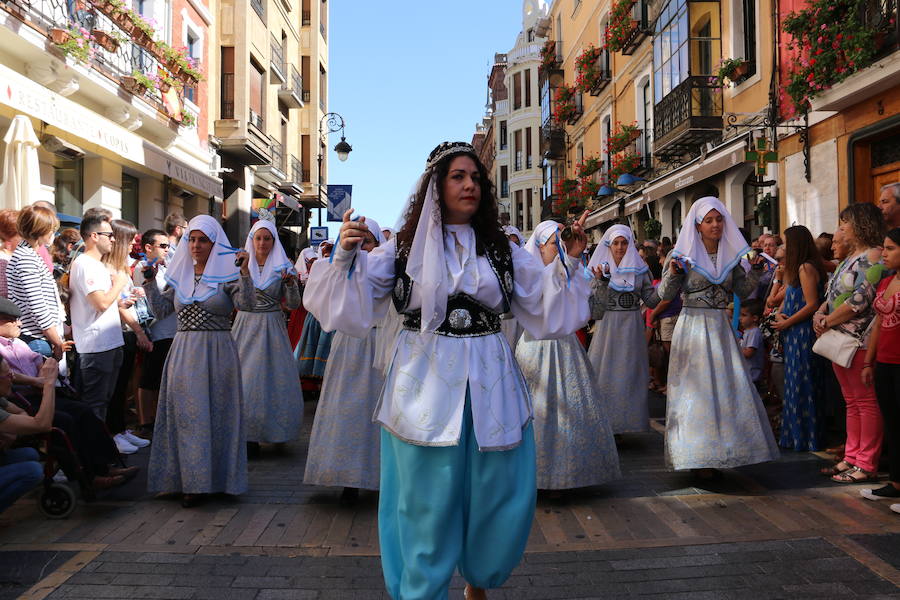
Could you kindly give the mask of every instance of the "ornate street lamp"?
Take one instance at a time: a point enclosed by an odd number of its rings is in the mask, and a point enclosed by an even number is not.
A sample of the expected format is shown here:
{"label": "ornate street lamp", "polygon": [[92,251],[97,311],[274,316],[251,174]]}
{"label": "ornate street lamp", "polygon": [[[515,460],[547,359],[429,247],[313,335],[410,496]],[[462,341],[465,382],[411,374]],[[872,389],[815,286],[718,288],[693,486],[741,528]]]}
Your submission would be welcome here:
{"label": "ornate street lamp", "polygon": [[[318,155],[318,180],[317,184],[319,203],[322,204],[322,190],[324,185],[323,181],[322,168],[324,158],[322,149],[326,146],[328,133],[342,132],[341,140],[336,144],[334,148],[339,160],[343,162],[347,160],[349,154],[352,150],[352,146],[347,142],[343,133],[345,126],[344,118],[336,112],[330,112],[323,115],[320,121],[318,131],[320,141]],[[318,225],[322,226],[322,209],[320,205],[318,211]]]}

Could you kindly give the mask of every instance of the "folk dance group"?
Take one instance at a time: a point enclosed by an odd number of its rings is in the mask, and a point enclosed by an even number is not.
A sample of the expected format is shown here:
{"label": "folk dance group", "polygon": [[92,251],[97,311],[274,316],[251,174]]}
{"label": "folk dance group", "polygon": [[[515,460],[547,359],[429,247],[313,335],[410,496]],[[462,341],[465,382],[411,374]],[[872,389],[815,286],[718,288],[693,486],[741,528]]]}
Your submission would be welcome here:
{"label": "folk dance group", "polygon": [[[386,588],[396,600],[444,598],[455,569],[466,579],[466,598],[484,598],[484,589],[501,586],[522,557],[533,519],[537,489],[564,489],[600,484],[620,477],[614,434],[648,430],[646,345],[639,307],[683,295],[685,304],[672,341],[665,456],[673,469],[729,468],[776,459],[778,452],[768,420],[724,312],[733,295],[748,296],[756,285],[762,265],[741,266],[749,249],[726,208],[715,197],[695,201],[656,291],[627,226],[610,227],[585,268],[581,258],[588,242],[580,220],[567,228],[551,220],[539,224],[525,245],[517,231],[512,242],[501,228],[488,174],[470,144],[444,142],[431,152],[396,234],[386,240],[372,219],[351,220],[348,210],[331,253],[312,263],[302,300],[317,328],[334,333],[312,432],[305,479],[307,483],[379,490],[379,537]],[[188,500],[213,491],[239,495],[247,489],[245,441],[283,442],[298,436],[303,407],[297,372],[279,305],[298,306],[300,290],[272,225],[260,220],[251,231],[244,250],[234,253],[216,220],[202,215],[190,221],[187,242],[180,244],[166,276],[167,289],[145,285],[155,313],[177,312],[178,329],[162,383],[149,477],[151,491],[185,493]],[[587,353],[574,333],[594,317],[598,322]],[[233,331],[227,319],[235,306],[239,312]]]}

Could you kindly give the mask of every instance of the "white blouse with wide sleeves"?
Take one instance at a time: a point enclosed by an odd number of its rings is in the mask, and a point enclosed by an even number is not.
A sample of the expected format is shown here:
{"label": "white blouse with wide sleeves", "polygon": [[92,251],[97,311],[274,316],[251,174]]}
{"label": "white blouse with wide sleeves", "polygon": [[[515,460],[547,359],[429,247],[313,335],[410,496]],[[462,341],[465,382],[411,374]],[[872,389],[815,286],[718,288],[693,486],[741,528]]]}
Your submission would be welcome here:
{"label": "white blouse with wide sleeves", "polygon": [[[374,420],[399,438],[416,445],[449,446],[458,444],[468,385],[476,440],[481,450],[505,450],[520,444],[523,430],[533,416],[528,390],[503,333],[474,337],[453,337],[404,329],[400,332]],[[313,265],[304,295],[304,304],[326,331],[338,330],[362,338],[383,313],[394,286],[396,237],[371,252],[357,251],[347,252],[335,245],[333,262],[319,260]],[[578,260],[567,256],[568,278],[561,259],[545,266],[515,244],[511,244],[514,278],[510,312],[535,339],[565,338],[589,320],[589,280]],[[445,249],[450,295],[463,292],[500,313],[503,300],[498,280],[487,259],[474,253],[474,230],[466,226],[445,226]],[[421,307],[421,289],[413,285],[408,310]],[[354,377],[354,365],[343,365],[345,376]]]}

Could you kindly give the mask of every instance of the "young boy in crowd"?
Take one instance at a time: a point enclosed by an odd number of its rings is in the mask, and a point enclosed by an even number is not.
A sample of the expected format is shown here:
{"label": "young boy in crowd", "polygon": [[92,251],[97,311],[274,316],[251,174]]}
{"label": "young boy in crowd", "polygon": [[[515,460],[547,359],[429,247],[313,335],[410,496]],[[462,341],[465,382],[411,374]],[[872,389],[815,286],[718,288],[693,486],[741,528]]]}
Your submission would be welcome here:
{"label": "young boy in crowd", "polygon": [[739,344],[743,355],[749,366],[751,376],[762,396],[763,392],[761,386],[761,377],[763,370],[765,355],[765,347],[762,334],[759,328],[763,306],[761,301],[757,299],[750,299],[741,304],[739,320],[742,334]]}

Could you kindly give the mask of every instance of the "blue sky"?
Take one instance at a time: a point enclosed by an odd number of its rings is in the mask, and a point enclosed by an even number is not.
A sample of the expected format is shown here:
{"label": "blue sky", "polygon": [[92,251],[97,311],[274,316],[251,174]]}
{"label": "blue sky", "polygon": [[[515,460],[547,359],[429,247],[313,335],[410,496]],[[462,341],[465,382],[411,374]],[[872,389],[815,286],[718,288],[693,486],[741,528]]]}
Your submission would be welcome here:
{"label": "blue sky", "polygon": [[342,114],[346,123],[346,139],[354,147],[346,163],[339,162],[333,150],[341,135],[331,134],[328,141],[329,184],[353,184],[353,205],[359,214],[370,215],[384,227],[394,225],[431,149],[443,140],[469,141],[484,113],[487,77],[495,52],[508,52],[521,28],[521,0],[464,0],[448,3],[429,0],[380,2],[356,0],[336,0],[330,3],[329,30],[329,110]]}

